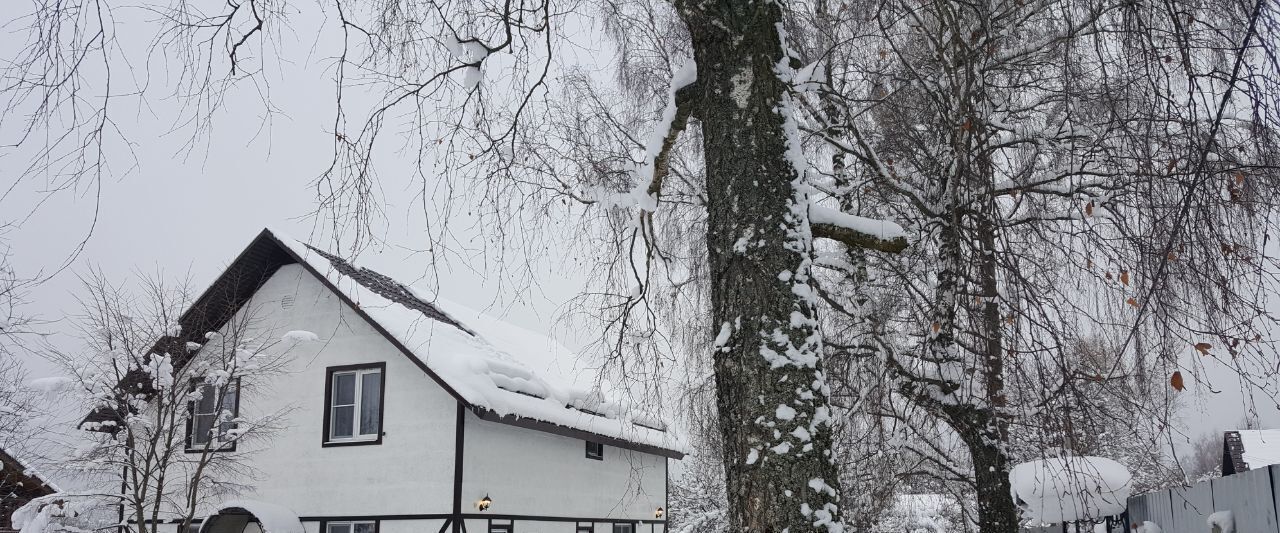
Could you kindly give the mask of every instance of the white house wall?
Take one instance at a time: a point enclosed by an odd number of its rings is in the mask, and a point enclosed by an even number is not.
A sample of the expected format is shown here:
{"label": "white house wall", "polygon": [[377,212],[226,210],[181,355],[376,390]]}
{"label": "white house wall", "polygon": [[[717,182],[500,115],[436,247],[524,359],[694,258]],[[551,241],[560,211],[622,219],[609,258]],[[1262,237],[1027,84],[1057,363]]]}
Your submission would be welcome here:
{"label": "white house wall", "polygon": [[[252,491],[243,497],[284,505],[302,516],[381,515],[446,513],[451,512],[456,401],[299,264],[283,265],[260,289],[245,309],[264,331],[263,338],[278,339],[287,331],[304,330],[318,334],[320,341],[299,343],[287,352],[290,361],[288,372],[273,378],[263,390],[242,391],[241,415],[251,418],[283,408],[290,409],[283,428],[266,446],[252,451],[249,465],[257,472]],[[327,367],[365,363],[386,363],[382,444],[333,447],[322,447]],[[287,310],[280,303],[287,298],[293,299]],[[289,343],[280,343],[276,350],[284,349]],[[396,533],[385,528],[381,533]]]}
{"label": "white house wall", "polygon": [[475,503],[487,494],[493,502],[488,512],[494,515],[531,515],[633,520],[654,520],[657,507],[666,507],[666,458],[605,445],[603,461],[585,458],[585,444],[583,440],[483,420],[468,411],[465,422],[463,494],[464,512],[475,512]]}

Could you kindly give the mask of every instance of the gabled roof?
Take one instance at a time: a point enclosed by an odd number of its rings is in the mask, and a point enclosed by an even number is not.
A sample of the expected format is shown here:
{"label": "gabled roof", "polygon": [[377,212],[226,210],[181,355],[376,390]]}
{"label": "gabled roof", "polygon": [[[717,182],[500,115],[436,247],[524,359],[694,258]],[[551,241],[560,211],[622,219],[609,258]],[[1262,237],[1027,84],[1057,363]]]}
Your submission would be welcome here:
{"label": "gabled roof", "polygon": [[1270,429],[1268,430],[1247,430],[1227,431],[1224,435],[1223,475],[1230,475],[1271,465],[1280,464],[1280,429]]}
{"label": "gabled roof", "polygon": [[[297,263],[327,287],[443,389],[483,419],[578,438],[596,440],[606,444],[676,458],[683,458],[680,442],[660,422],[587,390],[577,390],[546,378],[522,362],[520,356],[499,349],[433,301],[389,277],[265,228],[179,319],[182,336],[163,340],[158,346],[185,346],[186,341],[201,342],[204,332],[218,330],[281,266]],[[170,354],[184,354],[187,350],[175,349]]]}

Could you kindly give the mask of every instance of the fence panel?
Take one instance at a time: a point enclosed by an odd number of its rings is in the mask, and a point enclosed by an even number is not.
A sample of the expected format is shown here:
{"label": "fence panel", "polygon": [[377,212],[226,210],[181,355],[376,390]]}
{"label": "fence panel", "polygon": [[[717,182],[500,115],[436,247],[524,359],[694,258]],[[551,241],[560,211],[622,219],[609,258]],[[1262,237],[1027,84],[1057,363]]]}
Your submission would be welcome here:
{"label": "fence panel", "polygon": [[1232,510],[1237,533],[1278,533],[1275,509],[1275,499],[1272,493],[1271,476],[1271,468],[1253,470],[1212,480],[1212,488],[1214,511]]}
{"label": "fence panel", "polygon": [[[1174,518],[1172,510],[1172,505],[1169,491],[1166,490],[1146,495],[1146,503],[1148,515],[1143,520],[1149,521],[1155,523],[1163,528],[1170,527],[1174,524]],[[1142,522],[1134,522],[1131,517],[1131,524],[1136,523],[1140,524]],[[1167,529],[1168,533],[1173,533],[1173,529]]]}
{"label": "fence panel", "polygon": [[1174,488],[1169,490],[1170,500],[1172,511],[1172,528],[1160,524],[1165,533],[1207,533],[1207,517],[1214,512],[1212,483],[1200,483],[1190,487]]}

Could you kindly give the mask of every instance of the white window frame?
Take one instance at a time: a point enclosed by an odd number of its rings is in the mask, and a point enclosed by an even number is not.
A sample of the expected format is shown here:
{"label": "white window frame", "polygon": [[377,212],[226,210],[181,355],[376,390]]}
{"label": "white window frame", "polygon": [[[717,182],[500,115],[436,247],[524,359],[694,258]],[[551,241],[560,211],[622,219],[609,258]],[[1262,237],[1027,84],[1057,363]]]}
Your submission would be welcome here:
{"label": "white window frame", "polygon": [[324,533],[330,533],[333,526],[338,525],[344,525],[349,526],[348,533],[356,533],[355,529],[356,525],[364,524],[371,525],[374,532],[378,531],[377,520],[350,520],[348,521],[330,521],[325,523]]}
{"label": "white window frame", "polygon": [[[326,409],[328,409],[329,427],[327,442],[360,442],[377,440],[382,433],[381,420],[382,411],[385,407],[382,402],[385,391],[379,390],[379,408],[375,416],[379,417],[377,430],[370,434],[360,434],[362,411],[361,407],[364,376],[371,374],[378,374],[380,387],[385,388],[385,376],[381,367],[372,367],[347,370],[335,371],[330,374],[329,391],[330,402]],[[335,412],[338,407],[353,407],[352,436],[334,436],[337,426],[337,417]],[[338,404],[337,381],[339,376],[350,375],[354,376],[354,389],[353,404]]]}

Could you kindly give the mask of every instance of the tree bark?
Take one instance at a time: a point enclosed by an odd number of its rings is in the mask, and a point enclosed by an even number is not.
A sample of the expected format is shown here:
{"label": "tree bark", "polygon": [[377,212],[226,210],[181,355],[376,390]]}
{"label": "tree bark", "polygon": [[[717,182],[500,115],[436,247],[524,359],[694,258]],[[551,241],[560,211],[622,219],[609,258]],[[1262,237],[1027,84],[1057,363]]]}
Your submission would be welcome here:
{"label": "tree bark", "polygon": [[785,57],[781,33],[782,13],[777,3],[766,0],[707,0],[675,2],[691,34],[701,93],[695,115],[701,123],[705,156],[708,221],[707,246],[712,275],[711,299],[714,322],[720,330],[714,360],[720,428],[723,439],[731,531],[776,532],[837,531],[841,520],[838,508],[839,483],[831,449],[830,413],[810,276],[811,244],[806,199],[797,192],[798,171],[788,155],[787,88],[776,70]]}

